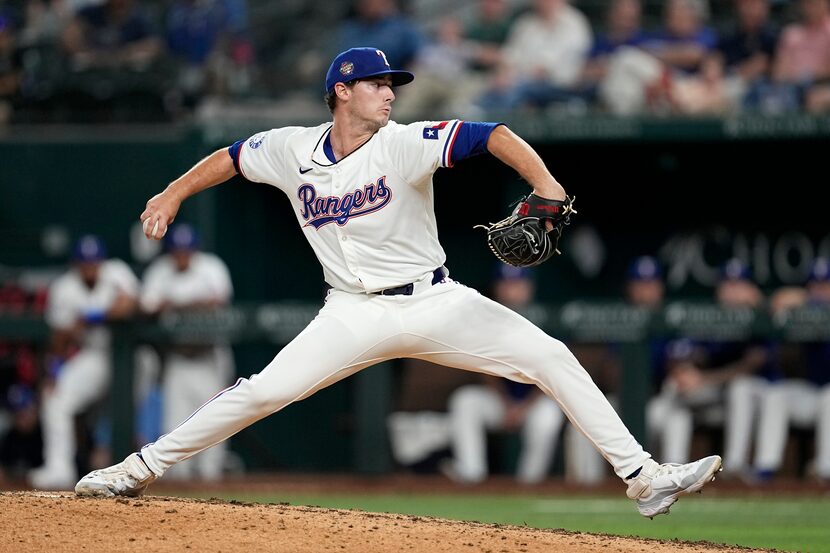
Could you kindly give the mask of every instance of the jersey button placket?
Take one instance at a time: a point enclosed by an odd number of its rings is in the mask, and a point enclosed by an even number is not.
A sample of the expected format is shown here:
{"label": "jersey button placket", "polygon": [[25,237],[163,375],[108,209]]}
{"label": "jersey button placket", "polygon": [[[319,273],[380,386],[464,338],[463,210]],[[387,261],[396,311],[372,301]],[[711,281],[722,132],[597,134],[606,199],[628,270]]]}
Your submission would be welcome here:
{"label": "jersey button placket", "polygon": [[[335,230],[340,242],[342,254],[346,265],[350,272],[356,276],[359,276],[357,262],[357,256],[350,241],[345,227],[337,226]],[[333,169],[332,180],[332,194],[342,198],[344,191],[344,185],[341,175],[341,168],[337,166]]]}

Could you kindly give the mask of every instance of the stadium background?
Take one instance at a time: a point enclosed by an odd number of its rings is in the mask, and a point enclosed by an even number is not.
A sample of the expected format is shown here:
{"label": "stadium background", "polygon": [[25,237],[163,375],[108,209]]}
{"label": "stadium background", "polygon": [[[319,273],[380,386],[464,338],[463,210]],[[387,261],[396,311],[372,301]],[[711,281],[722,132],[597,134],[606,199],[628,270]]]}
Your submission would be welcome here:
{"label": "stadium background", "polygon": [[[486,119],[506,122],[537,149],[553,173],[578,200],[579,212],[562,245],[563,254],[537,270],[538,301],[554,311],[569,301],[616,302],[621,298],[624,268],[635,255],[656,254],[667,266],[669,298],[708,302],[720,263],[736,254],[751,261],[761,288],[768,292],[784,284],[802,284],[815,257],[830,255],[830,229],[820,195],[826,179],[826,151],[830,130],[829,116],[739,114],[723,118],[640,117],[621,120],[601,115],[495,113]],[[204,155],[264,128],[315,122],[326,116],[317,91],[324,62],[314,46],[315,36],[350,13],[346,2],[251,2],[251,38],[260,61],[258,84],[231,105],[175,120],[156,112],[127,111],[123,121],[105,121],[99,112],[54,111],[47,117],[50,99],[22,110],[19,119],[0,129],[0,277],[36,287],[66,263],[70,238],[91,231],[104,237],[112,255],[129,261],[139,272],[144,262],[134,258],[130,238],[145,200]],[[393,474],[382,418],[395,396],[395,365],[370,369],[257,424],[232,439],[232,448],[241,454],[249,471]],[[265,304],[312,306],[319,301],[323,283],[320,270],[280,192],[269,187],[236,179],[187,203],[179,218],[200,228],[206,249],[221,255],[231,269],[237,305],[246,310]],[[475,225],[502,217],[507,204],[524,191],[524,184],[493,159],[461,161],[452,171],[440,170],[435,179],[437,218],[452,277],[484,291],[489,286],[493,259]],[[249,376],[273,357],[280,341],[244,333],[234,350],[239,376]],[[0,312],[0,338],[29,340],[41,347],[47,331],[33,316]],[[574,3],[597,19],[603,2],[583,1]],[[729,1],[712,1],[714,21],[728,13]],[[658,18],[660,2],[645,2],[652,21]],[[414,4],[425,13],[439,9],[425,1]],[[643,432],[633,404],[633,428]],[[285,115],[314,104],[298,117]],[[425,114],[435,120],[452,114]],[[628,367],[636,376],[641,367]]]}

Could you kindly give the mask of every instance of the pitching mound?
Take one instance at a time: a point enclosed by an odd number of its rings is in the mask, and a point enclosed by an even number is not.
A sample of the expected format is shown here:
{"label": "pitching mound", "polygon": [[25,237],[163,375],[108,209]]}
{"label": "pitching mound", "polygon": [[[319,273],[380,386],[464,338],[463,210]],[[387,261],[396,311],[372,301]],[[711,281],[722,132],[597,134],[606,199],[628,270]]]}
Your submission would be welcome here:
{"label": "pitching mound", "polygon": [[493,552],[591,552],[604,551],[648,553],[665,552],[746,552],[751,550],[704,543],[667,542],[522,527],[463,522],[423,517],[271,504],[260,504],[150,496],[138,499],[80,499],[69,493],[33,492],[0,493],[0,549],[19,553],[98,552],[234,552],[275,551],[296,553],[337,551],[346,553],[389,552]]}

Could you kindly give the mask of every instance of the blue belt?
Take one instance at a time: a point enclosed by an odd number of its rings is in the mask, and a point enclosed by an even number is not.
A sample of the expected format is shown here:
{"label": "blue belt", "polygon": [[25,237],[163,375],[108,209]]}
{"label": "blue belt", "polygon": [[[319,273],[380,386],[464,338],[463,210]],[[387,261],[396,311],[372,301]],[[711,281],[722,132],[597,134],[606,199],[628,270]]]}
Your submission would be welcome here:
{"label": "blue belt", "polygon": [[[408,296],[413,294],[415,283],[409,283],[401,286],[381,290],[371,293],[378,295],[389,296],[404,295]],[[433,277],[431,283],[433,285],[440,283],[445,277],[443,270],[440,266],[433,271]],[[326,283],[325,288],[326,292],[333,287]]]}
{"label": "blue belt", "polygon": [[[375,292],[372,293],[387,296],[404,295],[412,295],[414,290],[414,283],[408,283],[408,284]],[[445,278],[442,268],[439,267],[433,271],[433,276],[431,284],[434,285],[440,282]]]}

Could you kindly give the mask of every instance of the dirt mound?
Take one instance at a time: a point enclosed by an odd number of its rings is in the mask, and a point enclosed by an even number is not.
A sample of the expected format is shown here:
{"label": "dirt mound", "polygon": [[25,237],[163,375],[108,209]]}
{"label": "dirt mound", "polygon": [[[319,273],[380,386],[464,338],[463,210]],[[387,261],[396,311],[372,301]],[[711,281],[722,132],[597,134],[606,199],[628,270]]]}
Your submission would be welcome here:
{"label": "dirt mound", "polygon": [[611,551],[626,552],[747,552],[752,550],[705,543],[668,542],[523,527],[463,522],[424,517],[272,504],[257,504],[217,500],[201,500],[154,496],[140,498],[87,499],[64,492],[0,492],[0,550],[20,553],[97,552],[243,552],[275,551],[296,553],[337,551],[346,553],[389,552],[542,552],[558,551],[577,552]]}

